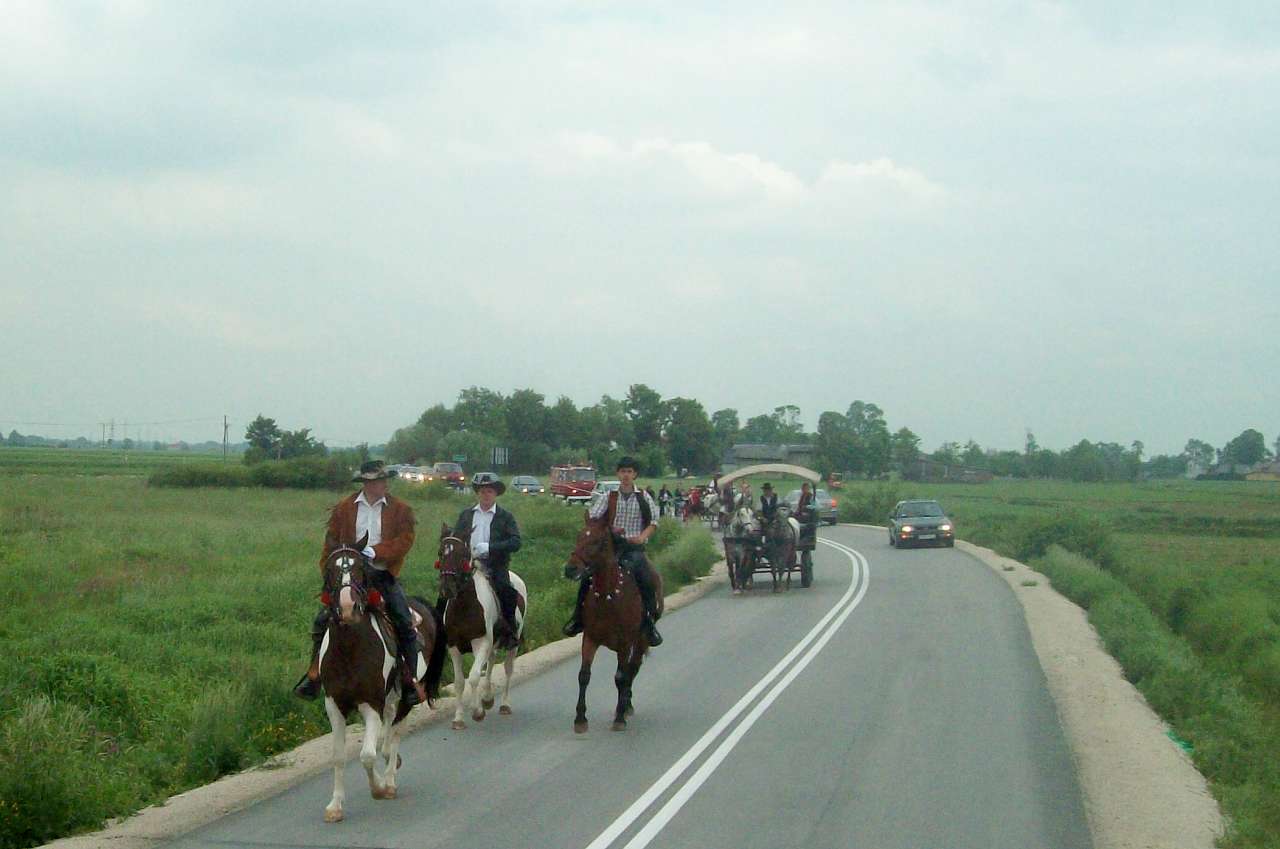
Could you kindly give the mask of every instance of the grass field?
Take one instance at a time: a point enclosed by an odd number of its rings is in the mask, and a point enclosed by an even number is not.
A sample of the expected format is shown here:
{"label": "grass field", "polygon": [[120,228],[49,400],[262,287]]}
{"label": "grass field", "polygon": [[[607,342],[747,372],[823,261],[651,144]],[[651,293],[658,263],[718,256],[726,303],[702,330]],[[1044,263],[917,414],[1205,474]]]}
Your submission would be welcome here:
{"label": "grass field", "polygon": [[[0,478],[0,574],[6,613],[0,625],[0,847],[25,847],[86,828],[261,760],[327,730],[323,707],[293,699],[289,689],[305,667],[319,581],[317,563],[327,511],[341,493],[258,489],[174,489],[149,487],[142,476],[115,474],[81,456],[74,473],[22,451],[23,470]],[[560,575],[582,513],[546,499],[509,495],[502,500],[517,516],[526,543],[511,564],[530,586],[529,648],[558,638],[576,589]],[[409,499],[418,517],[418,539],[402,577],[409,592],[435,600],[433,561],[441,522],[454,522],[466,499],[394,482],[393,491]],[[666,521],[649,546],[670,590],[705,572],[719,556],[708,532]],[[11,455],[0,449],[0,465]]]}

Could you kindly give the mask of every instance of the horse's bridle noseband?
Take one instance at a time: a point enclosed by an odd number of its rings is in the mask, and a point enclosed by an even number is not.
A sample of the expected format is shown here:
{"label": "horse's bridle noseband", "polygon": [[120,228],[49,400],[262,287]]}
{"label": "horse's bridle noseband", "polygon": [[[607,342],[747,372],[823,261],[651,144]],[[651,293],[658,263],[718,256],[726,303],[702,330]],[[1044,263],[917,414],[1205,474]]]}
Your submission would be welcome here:
{"label": "horse's bridle noseband", "polygon": [[[366,592],[364,581],[357,581],[351,574],[351,564],[344,562],[338,564],[340,584],[337,588],[337,595],[333,595],[327,586],[322,591],[321,602],[332,611],[338,611],[341,589],[349,587],[354,595],[356,608],[362,611],[367,606],[377,607],[381,602],[381,597],[377,590]],[[363,551],[345,543],[332,550],[326,559],[326,581],[328,576],[328,566],[338,555],[350,554],[360,558],[366,566],[370,563]]]}

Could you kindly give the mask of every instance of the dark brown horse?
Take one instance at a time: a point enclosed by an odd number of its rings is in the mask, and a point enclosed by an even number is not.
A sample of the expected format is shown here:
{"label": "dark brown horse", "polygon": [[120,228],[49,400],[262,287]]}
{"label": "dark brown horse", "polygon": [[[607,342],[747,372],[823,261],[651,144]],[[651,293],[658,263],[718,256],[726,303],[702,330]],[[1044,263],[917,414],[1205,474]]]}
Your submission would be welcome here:
{"label": "dark brown horse", "polygon": [[[612,532],[607,518],[592,520],[588,515],[564,570],[567,578],[588,576],[590,583],[583,608],[582,660],[578,678],[579,692],[574,727],[575,733],[584,733],[589,729],[586,714],[586,691],[590,681],[592,664],[597,650],[602,646],[614,651],[619,659],[614,679],[619,694],[612,730],[620,731],[626,728],[626,717],[633,713],[632,686],[649,646],[642,628],[643,604],[633,576],[620,567],[615,552]],[[657,615],[661,615],[663,595],[661,577],[655,572],[655,596],[658,606]]]}
{"label": "dark brown horse", "polygon": [[785,575],[785,589],[789,591],[791,582],[791,571],[796,559],[796,548],[799,532],[799,524],[791,518],[789,510],[784,507],[779,507],[771,520],[766,523],[764,529],[764,545],[766,556],[769,561],[773,583],[773,592],[779,592],[783,587],[782,581]]}
{"label": "dark brown horse", "polygon": [[[465,730],[464,711],[471,700],[480,697],[472,709],[472,719],[478,722],[485,718],[486,710],[494,706],[492,678],[495,653],[494,628],[501,614],[500,603],[488,578],[481,569],[473,568],[468,539],[454,536],[451,528],[446,524],[442,526],[436,567],[440,572],[440,591],[446,602],[443,614],[445,640],[453,662],[456,705],[452,729]],[[517,639],[521,636],[527,616],[527,590],[521,578],[514,572],[507,573],[518,595],[515,615]],[[509,690],[515,662],[519,649],[518,645],[506,651],[504,661],[505,677],[499,714],[510,715]],[[475,654],[470,677],[464,677],[462,655],[469,652]]]}
{"label": "dark brown horse", "polygon": [[[365,725],[360,759],[367,772],[373,799],[396,798],[396,772],[400,765],[398,752],[399,724],[408,712],[400,700],[401,680],[396,664],[395,632],[383,610],[379,591],[366,588],[366,569],[370,568],[362,553],[366,538],[352,544],[343,544],[331,552],[325,562],[322,601],[330,610],[328,629],[319,649],[318,665],[333,736],[334,791],[324,816],[326,823],[343,820],[346,717],[357,709]],[[429,703],[438,696],[445,646],[441,624],[434,609],[420,598],[409,598],[421,647],[415,677],[423,684]],[[379,753],[384,764],[381,770],[376,767]]]}

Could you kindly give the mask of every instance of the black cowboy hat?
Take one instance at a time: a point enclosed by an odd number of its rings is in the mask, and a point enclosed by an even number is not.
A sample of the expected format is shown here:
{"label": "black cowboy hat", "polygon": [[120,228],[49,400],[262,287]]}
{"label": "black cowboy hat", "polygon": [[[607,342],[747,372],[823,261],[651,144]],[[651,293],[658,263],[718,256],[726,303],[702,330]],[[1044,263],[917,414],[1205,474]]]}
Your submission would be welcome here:
{"label": "black cowboy hat", "polygon": [[496,473],[492,472],[479,472],[474,475],[471,481],[471,486],[473,490],[477,490],[482,487],[488,486],[496,489],[496,494],[500,496],[507,490],[505,485]]}
{"label": "black cowboy hat", "polygon": [[394,478],[398,475],[397,471],[386,469],[383,461],[379,460],[372,460],[363,463],[360,468],[360,471],[352,478],[353,482],[369,482],[378,480]]}
{"label": "black cowboy hat", "polygon": [[773,488],[771,483],[767,482],[765,484],[764,482],[762,489],[771,491]]}
{"label": "black cowboy hat", "polygon": [[628,455],[620,458],[615,467],[615,471],[625,467],[626,468],[630,468],[639,473],[640,469],[640,465],[634,457]]}

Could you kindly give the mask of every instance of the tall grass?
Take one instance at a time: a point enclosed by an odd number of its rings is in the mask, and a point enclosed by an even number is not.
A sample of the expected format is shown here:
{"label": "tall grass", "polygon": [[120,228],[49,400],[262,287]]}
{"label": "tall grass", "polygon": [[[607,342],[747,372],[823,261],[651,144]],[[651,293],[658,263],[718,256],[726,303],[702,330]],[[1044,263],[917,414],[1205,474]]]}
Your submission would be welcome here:
{"label": "tall grass", "polygon": [[[150,487],[141,478],[32,475],[0,489],[0,584],[5,588],[6,612],[0,623],[0,849],[18,849],[81,830],[292,747],[328,729],[322,705],[299,702],[289,692],[309,658],[309,629],[319,585],[318,559],[328,510],[339,496],[329,491]],[[516,514],[526,543],[511,563],[530,588],[530,616],[526,633],[530,648],[557,639],[577,589],[561,572],[582,518],[581,510],[509,493],[501,502]],[[409,500],[418,517],[417,540],[401,576],[408,592],[434,601],[438,584],[432,564],[441,523],[453,524],[469,500],[457,494],[393,482],[393,491]],[[716,559],[708,533],[665,521],[652,545],[670,589],[702,572]]]}

